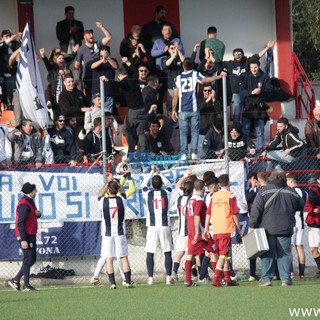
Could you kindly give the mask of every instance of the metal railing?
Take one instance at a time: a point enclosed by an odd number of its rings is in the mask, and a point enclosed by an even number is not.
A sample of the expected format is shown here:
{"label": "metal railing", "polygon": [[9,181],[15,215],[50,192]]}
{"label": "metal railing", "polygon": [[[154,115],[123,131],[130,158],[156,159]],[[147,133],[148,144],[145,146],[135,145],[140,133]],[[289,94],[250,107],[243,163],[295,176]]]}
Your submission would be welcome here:
{"label": "metal railing", "polygon": [[315,93],[311,83],[308,78],[306,73],[303,68],[298,58],[295,53],[292,53],[292,69],[294,88],[294,95],[296,102],[296,119],[300,119],[304,118],[304,113],[307,117],[309,121],[313,116],[313,110],[315,106]]}

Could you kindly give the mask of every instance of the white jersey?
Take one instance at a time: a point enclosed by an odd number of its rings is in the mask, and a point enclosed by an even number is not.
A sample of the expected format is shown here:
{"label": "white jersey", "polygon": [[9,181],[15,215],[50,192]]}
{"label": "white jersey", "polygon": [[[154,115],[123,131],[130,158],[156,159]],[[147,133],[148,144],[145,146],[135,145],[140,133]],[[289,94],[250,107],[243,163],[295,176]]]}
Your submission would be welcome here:
{"label": "white jersey", "polygon": [[[297,211],[295,214],[295,218],[296,222],[295,227],[296,227],[300,229],[304,229],[304,215],[303,211]],[[304,201],[305,203],[308,197],[308,196],[307,192],[304,191],[298,187],[295,187],[293,188]]]}
{"label": "white jersey", "polygon": [[126,199],[120,195],[115,197],[101,197],[99,200],[99,206],[102,212],[101,235],[109,237],[114,236],[120,236],[126,234],[125,225],[125,215]]}
{"label": "white jersey", "polygon": [[188,201],[190,200],[191,196],[192,195],[188,196],[180,196],[177,200],[177,204],[176,204],[179,217],[178,226],[178,236],[180,236],[184,237],[188,235],[187,216],[188,218]]}
{"label": "white jersey", "polygon": [[150,189],[144,186],[142,194],[145,201],[146,222],[146,226],[153,226],[158,227],[167,226],[171,226],[170,218],[169,213],[169,207],[172,189],[171,188],[163,189]]}

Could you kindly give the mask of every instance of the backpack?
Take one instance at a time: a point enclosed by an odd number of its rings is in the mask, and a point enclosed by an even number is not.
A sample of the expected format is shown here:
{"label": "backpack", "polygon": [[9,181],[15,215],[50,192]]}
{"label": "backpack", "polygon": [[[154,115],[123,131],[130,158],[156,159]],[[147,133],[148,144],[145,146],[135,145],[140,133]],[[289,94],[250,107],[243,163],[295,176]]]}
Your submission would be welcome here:
{"label": "backpack", "polygon": [[[306,224],[309,226],[315,225],[320,226],[320,213],[314,213],[314,209],[319,206],[317,206],[315,205],[310,202],[310,197],[308,197],[305,204],[305,212],[307,212],[308,213],[306,219]],[[318,197],[320,197],[320,190],[317,188],[312,188],[312,191],[315,192]]]}

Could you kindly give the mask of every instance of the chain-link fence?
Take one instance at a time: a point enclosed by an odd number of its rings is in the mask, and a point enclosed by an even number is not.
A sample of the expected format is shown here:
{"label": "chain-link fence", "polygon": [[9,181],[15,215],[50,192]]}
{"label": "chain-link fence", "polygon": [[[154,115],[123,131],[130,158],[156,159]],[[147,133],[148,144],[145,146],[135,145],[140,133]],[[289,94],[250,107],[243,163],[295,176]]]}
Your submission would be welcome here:
{"label": "chain-link fence", "polygon": [[[38,191],[36,199],[36,204],[42,215],[39,221],[39,228],[37,238],[37,261],[31,270],[33,277],[41,279],[41,283],[66,283],[89,284],[100,255],[101,235],[100,225],[101,215],[98,205],[97,195],[103,184],[102,170],[100,166],[80,166],[72,168],[64,166],[51,165],[41,169],[25,168],[3,168],[0,173],[0,279],[7,280],[13,277],[21,266],[21,254],[14,230],[15,208],[21,194],[20,190],[23,183],[28,181],[36,184]],[[129,247],[129,259],[132,271],[132,277],[135,282],[142,283],[147,283],[146,254],[144,249],[146,236],[145,213],[140,186],[146,175],[143,171],[146,162],[128,162],[137,191],[128,200],[126,211],[126,217],[127,235]],[[183,163],[175,158],[171,161],[168,157],[165,164],[160,158],[155,159],[145,167],[156,165],[163,167],[161,174],[165,176],[173,186],[170,208],[173,238],[175,242],[178,226],[178,220],[175,205],[178,195],[178,191],[175,187],[176,182],[183,176],[187,169],[191,169],[200,179],[206,170],[213,170],[217,176],[226,172],[226,165],[224,160],[199,160],[189,163]],[[265,171],[266,161],[252,158],[246,161],[231,161],[229,169],[231,184],[231,190],[237,198],[240,215],[240,222],[243,233],[247,232],[248,226],[247,208],[244,189],[248,187],[246,178],[248,171]],[[284,165],[280,164],[285,171],[298,173],[300,187],[307,189],[315,183],[314,175],[320,172],[319,160],[313,156],[303,155],[296,162]],[[233,268],[240,274],[248,274],[249,264],[245,254],[243,244],[232,244],[232,256]],[[155,258],[155,279],[164,281],[165,277],[164,256],[159,245]],[[306,258],[307,273],[312,274],[315,270],[315,263],[309,251],[307,240],[307,234],[304,239]],[[296,270],[298,260],[293,249],[293,265]],[[179,271],[180,278],[184,279],[183,259]],[[107,277],[101,276],[101,282],[107,282]],[[257,269],[259,275],[260,265],[258,258]],[[120,274],[116,271],[117,276],[120,281]]]}

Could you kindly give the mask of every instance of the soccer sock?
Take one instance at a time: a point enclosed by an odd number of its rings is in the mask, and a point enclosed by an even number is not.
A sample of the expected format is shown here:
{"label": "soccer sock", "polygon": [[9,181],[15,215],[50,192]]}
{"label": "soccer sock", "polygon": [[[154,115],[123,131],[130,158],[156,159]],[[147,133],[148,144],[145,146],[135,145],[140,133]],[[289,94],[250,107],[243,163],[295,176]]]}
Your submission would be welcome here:
{"label": "soccer sock", "polygon": [[316,258],[314,258],[314,259],[316,263],[319,270],[320,270],[320,256]]}
{"label": "soccer sock", "polygon": [[214,285],[220,285],[221,287],[221,280],[222,274],[222,270],[216,268],[215,270],[214,277],[212,283]]}
{"label": "soccer sock", "polygon": [[173,264],[171,251],[164,253],[165,257],[165,264],[166,274],[167,276],[171,276],[172,272],[172,264]]}
{"label": "soccer sock", "polygon": [[299,264],[299,275],[304,275],[305,268],[305,264]]}
{"label": "soccer sock", "polygon": [[210,258],[208,256],[204,256],[203,260],[202,261],[201,268],[199,276],[200,281],[201,280],[203,280],[203,279],[208,272],[208,267],[210,263]]}
{"label": "soccer sock", "polygon": [[188,260],[186,260],[185,263],[185,274],[186,272],[185,282],[189,284],[190,282],[191,284],[191,274],[192,262]]}
{"label": "soccer sock", "polygon": [[97,264],[95,271],[94,270],[94,275],[92,275],[96,278],[99,278],[99,276],[106,262],[106,258],[101,256],[98,261]]}
{"label": "soccer sock", "polygon": [[108,273],[108,275],[109,281],[111,285],[114,284],[116,284],[115,279],[114,273]]}
{"label": "soccer sock", "polygon": [[223,272],[226,282],[231,282],[232,281],[230,275],[230,271],[229,270],[227,271],[223,271]]}
{"label": "soccer sock", "polygon": [[249,260],[250,272],[250,276],[255,277],[256,277],[256,259],[251,259]]}
{"label": "soccer sock", "polygon": [[146,260],[148,276],[151,277],[153,277],[154,261],[154,254],[149,252],[147,252],[147,256]]}
{"label": "soccer sock", "polygon": [[125,280],[127,284],[131,284],[131,268],[128,272],[124,272],[124,274]]}
{"label": "soccer sock", "polygon": [[173,270],[175,274],[176,273],[177,275],[178,272],[178,268],[179,270],[180,263],[176,262],[174,262]]}
{"label": "soccer sock", "polygon": [[213,272],[215,272],[216,268],[217,262],[215,262],[211,261],[211,264]]}

